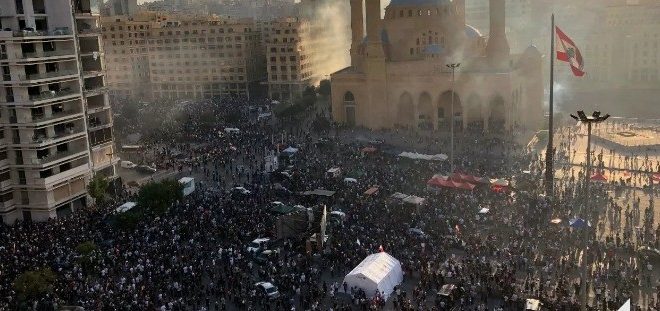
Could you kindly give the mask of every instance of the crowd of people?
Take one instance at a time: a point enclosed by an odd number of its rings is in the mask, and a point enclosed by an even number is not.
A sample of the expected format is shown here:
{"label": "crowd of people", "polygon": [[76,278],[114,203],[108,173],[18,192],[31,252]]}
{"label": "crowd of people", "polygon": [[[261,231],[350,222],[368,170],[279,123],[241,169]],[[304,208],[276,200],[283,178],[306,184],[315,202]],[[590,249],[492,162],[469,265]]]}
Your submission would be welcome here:
{"label": "crowd of people", "polygon": [[[653,218],[653,199],[644,212],[640,211],[640,196],[630,195],[632,207],[622,208],[621,197],[609,199],[609,184],[593,187],[594,196],[604,198],[590,204],[596,212],[588,213],[577,209],[585,200],[581,166],[567,167],[578,175],[561,174],[554,198],[544,196],[539,182],[544,164],[539,156],[511,140],[478,133],[459,133],[455,170],[488,178],[504,178],[516,183],[503,191],[495,191],[487,185],[479,185],[473,190],[428,188],[426,181],[436,173],[451,174],[448,162],[410,160],[395,156],[399,150],[446,154],[447,136],[431,137],[403,130],[379,132],[346,129],[315,136],[308,119],[328,114],[324,108],[309,112],[310,116],[296,124],[283,126],[270,119],[257,120],[260,112],[268,111],[268,103],[229,98],[209,100],[182,107],[190,111],[164,131],[182,131],[177,138],[148,135],[145,157],[165,170],[177,171],[179,176],[194,176],[198,184],[196,191],[161,216],[143,218],[134,229],[118,228],[106,220],[117,205],[131,198],[127,191],[105,205],[90,207],[65,218],[39,223],[18,222],[12,226],[0,226],[0,310],[53,310],[66,305],[81,306],[90,310],[522,310],[527,299],[539,299],[547,310],[579,310],[580,301],[580,266],[588,262],[589,307],[593,310],[616,310],[630,297],[638,310],[660,310],[658,261],[638,255],[637,247],[660,248],[660,228]],[[271,201],[283,201],[290,205],[326,204],[328,209],[345,213],[345,221],[328,227],[328,239],[323,250],[309,249],[306,245],[307,235],[277,240],[276,217],[268,208]],[[347,287],[342,278],[368,255],[383,250],[401,261],[405,281],[385,300],[381,294]],[[39,296],[21,297],[13,282],[22,273],[40,268],[51,268],[57,277],[50,290]],[[260,263],[246,248],[252,239],[270,237],[275,255]],[[299,151],[292,156],[280,157],[280,170],[264,174],[265,156],[294,145]],[[321,202],[295,193],[321,188],[336,191],[335,195]],[[389,197],[397,191],[426,198],[424,205],[405,204]],[[265,295],[255,284],[264,280],[277,286],[279,297]],[[218,115],[214,125],[193,116],[195,111],[212,111]],[[330,167],[340,167],[344,177],[355,178],[355,183],[327,176]],[[81,256],[78,245],[91,240],[97,247],[89,256]],[[576,217],[588,218],[594,225],[579,228],[568,224]],[[240,185],[251,192],[246,195],[232,195],[231,189]],[[456,285],[451,295],[438,294],[446,284]],[[629,233],[641,225],[643,234],[633,240]],[[379,192],[365,196],[365,190],[378,185]],[[364,146],[376,147],[376,152],[363,153]],[[224,132],[225,127],[238,128],[239,132]],[[276,191],[275,182],[289,192]],[[591,238],[584,243],[585,229]],[[478,213],[487,207],[489,214]]]}

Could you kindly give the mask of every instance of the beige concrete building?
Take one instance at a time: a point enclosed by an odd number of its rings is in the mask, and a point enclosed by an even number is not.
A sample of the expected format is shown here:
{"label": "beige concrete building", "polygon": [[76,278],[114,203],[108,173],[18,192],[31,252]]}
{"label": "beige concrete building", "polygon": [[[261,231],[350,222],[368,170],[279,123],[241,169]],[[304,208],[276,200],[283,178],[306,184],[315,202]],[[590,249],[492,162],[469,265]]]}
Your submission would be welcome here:
{"label": "beige concrete building", "polygon": [[606,7],[601,18],[604,22],[600,24],[598,29],[589,35],[584,42],[584,52],[585,58],[588,62],[587,75],[582,83],[597,85],[607,85],[611,87],[621,87],[648,88],[657,89],[660,82],[660,0],[628,0]]}
{"label": "beige concrete building", "polygon": [[252,19],[234,19],[225,17],[186,15],[168,15],[160,13],[147,12],[128,17],[111,17],[103,19],[103,31],[109,64],[114,69],[108,73],[113,95],[125,97],[142,98],[148,93],[154,98],[203,98],[221,95],[236,95],[249,96],[250,90],[265,78],[263,51],[260,34]]}
{"label": "beige concrete building", "polygon": [[349,19],[343,18],[351,13],[348,4],[336,1],[326,1],[302,0],[299,4],[299,10],[298,17],[279,18],[263,24],[262,30],[267,62],[269,97],[276,100],[291,100],[300,96],[305,87],[318,84],[320,80],[329,78],[330,74],[351,64],[348,50],[350,46],[350,24]]}
{"label": "beige concrete building", "polygon": [[[363,0],[352,0],[352,27],[351,66],[332,75],[332,116],[338,122],[375,129],[401,127],[447,130],[452,119],[458,129],[479,128],[495,131],[524,127],[536,129],[543,116],[542,105],[543,87],[541,74],[541,54],[531,46],[521,55],[511,55],[505,33],[505,0],[490,0],[490,35],[487,40],[479,31],[465,23],[464,0],[392,0],[386,9],[384,20],[380,16],[380,1],[366,0],[366,37],[363,32]],[[453,84],[451,71],[445,66],[449,63],[461,63]],[[452,91],[455,104],[452,108]]]}
{"label": "beige concrete building", "polygon": [[309,45],[310,41],[303,42],[303,38],[307,37],[310,30],[310,22],[299,18],[290,17],[275,20],[263,24],[263,35],[266,52],[268,79],[268,97],[277,100],[291,100],[300,95],[306,86],[312,85],[317,78],[311,58],[313,46]]}
{"label": "beige concrete building", "polygon": [[0,215],[5,223],[12,223],[17,219],[41,221],[64,215],[87,205],[86,184],[93,173],[112,178],[116,177],[117,158],[113,156],[112,114],[110,110],[105,83],[104,56],[100,39],[99,18],[100,2],[93,0],[0,0],[0,68],[2,75],[0,82]]}

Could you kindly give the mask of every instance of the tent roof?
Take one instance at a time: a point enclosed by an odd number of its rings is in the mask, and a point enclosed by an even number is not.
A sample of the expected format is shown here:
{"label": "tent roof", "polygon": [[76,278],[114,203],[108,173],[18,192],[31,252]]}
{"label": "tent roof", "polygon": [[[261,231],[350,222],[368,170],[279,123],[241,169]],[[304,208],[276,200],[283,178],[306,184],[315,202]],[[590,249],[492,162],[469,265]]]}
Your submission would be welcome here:
{"label": "tent roof", "polygon": [[132,209],[133,208],[138,204],[135,202],[127,202],[123,204],[115,209],[115,212],[122,213]]}
{"label": "tent roof", "polygon": [[317,190],[310,191],[306,191],[302,194],[307,195],[314,195],[325,196],[329,197],[334,195],[335,193],[335,191],[326,190],[322,189],[315,189]]}
{"label": "tent roof", "polygon": [[594,174],[593,174],[590,179],[593,181],[597,181],[606,182],[607,180],[607,178],[602,174],[598,172]]}
{"label": "tent roof", "polygon": [[366,190],[364,194],[367,195],[372,195],[376,193],[377,191],[378,193],[379,188],[376,186],[374,186],[372,187],[367,190]]}
{"label": "tent roof", "polygon": [[291,147],[291,146],[283,150],[284,153],[295,153],[299,151],[299,149],[297,148]]}
{"label": "tent roof", "polygon": [[273,213],[284,214],[282,215],[288,214],[294,211],[295,209],[294,207],[286,205],[281,204],[277,204],[277,205],[271,208],[270,211],[275,212]]}
{"label": "tent roof", "polygon": [[368,256],[357,266],[345,276],[347,277],[353,275],[362,276],[369,279],[377,284],[387,277],[390,271],[394,269],[398,269],[397,266],[400,267],[400,262],[395,258],[385,252],[380,252]]}

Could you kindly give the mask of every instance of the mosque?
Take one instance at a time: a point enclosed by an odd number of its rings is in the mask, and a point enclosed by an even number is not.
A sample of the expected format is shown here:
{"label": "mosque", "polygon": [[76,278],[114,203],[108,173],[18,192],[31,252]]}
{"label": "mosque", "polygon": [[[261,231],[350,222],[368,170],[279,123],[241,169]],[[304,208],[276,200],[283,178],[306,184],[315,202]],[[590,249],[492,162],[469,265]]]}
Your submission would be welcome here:
{"label": "mosque", "polygon": [[[532,45],[520,54],[511,54],[505,31],[505,0],[490,0],[490,32],[488,38],[465,22],[465,0],[391,0],[382,19],[380,0],[350,0],[352,39],[350,51],[351,65],[331,75],[332,103],[333,118],[336,122],[373,129],[412,128],[427,130],[448,130],[452,118],[456,130],[466,129],[500,132],[524,128],[536,130],[543,120],[543,103],[542,54]],[[454,74],[448,64],[460,63]]]}

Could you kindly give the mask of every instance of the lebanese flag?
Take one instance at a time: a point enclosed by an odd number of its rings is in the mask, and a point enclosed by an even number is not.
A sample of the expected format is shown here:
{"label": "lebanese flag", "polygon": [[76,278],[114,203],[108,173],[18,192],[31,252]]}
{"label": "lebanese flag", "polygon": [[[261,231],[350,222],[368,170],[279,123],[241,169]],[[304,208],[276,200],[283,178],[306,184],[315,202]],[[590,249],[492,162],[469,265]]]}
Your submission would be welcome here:
{"label": "lebanese flag", "polygon": [[557,39],[555,44],[555,48],[557,56],[557,59],[569,63],[573,72],[575,76],[580,77],[586,73],[583,70],[584,66],[584,62],[581,54],[578,48],[575,44],[564,32],[559,29],[559,27],[555,27]]}

